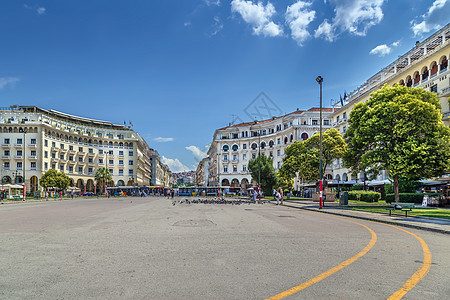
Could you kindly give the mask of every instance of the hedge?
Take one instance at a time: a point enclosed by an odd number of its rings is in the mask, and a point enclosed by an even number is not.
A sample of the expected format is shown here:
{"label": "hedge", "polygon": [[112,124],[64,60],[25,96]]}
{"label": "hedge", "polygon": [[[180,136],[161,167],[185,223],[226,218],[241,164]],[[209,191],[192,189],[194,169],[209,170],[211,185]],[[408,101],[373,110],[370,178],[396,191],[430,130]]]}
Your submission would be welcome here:
{"label": "hedge", "polygon": [[[428,195],[432,197],[439,197],[439,193],[399,193],[399,202],[406,203],[410,203],[421,204],[423,200],[423,195]],[[386,202],[389,203],[395,202],[395,194],[386,194]]]}
{"label": "hedge", "polygon": [[371,191],[350,191],[349,193],[348,191],[349,198],[347,199],[352,200],[357,200],[367,202],[378,202],[381,198],[381,194],[377,192]]}

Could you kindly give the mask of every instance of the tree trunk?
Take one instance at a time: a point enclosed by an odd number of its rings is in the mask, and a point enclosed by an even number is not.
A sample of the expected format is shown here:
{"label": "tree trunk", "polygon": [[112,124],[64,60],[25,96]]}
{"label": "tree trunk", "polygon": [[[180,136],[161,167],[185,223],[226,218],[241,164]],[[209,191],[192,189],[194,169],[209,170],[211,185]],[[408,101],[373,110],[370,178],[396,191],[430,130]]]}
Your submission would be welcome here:
{"label": "tree trunk", "polygon": [[397,175],[395,175],[393,179],[394,179],[393,185],[395,198],[395,202],[399,202],[399,176]]}

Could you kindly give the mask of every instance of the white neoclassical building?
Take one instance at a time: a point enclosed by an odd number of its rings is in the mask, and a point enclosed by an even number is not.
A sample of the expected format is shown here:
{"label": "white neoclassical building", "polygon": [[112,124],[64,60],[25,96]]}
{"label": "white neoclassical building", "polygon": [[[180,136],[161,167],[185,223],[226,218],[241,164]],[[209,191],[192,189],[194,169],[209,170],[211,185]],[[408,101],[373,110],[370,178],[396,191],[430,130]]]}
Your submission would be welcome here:
{"label": "white neoclassical building", "polygon": [[71,115],[53,110],[48,110],[32,106],[21,106],[17,108],[0,108],[0,136],[1,154],[0,177],[4,183],[12,182],[21,183],[25,181],[27,191],[39,191],[39,179],[43,173],[50,169],[54,169],[63,172],[71,178],[71,185],[80,188],[81,192],[94,192],[98,189],[94,177],[97,170],[102,167],[108,168],[112,175],[112,179],[107,185],[112,186],[148,186],[155,182],[166,182],[156,177],[161,173],[152,173],[152,161],[159,161],[159,154],[149,147],[143,138],[136,132],[124,125],[117,125],[109,122],[90,119]]}
{"label": "white neoclassical building", "polygon": [[[207,159],[201,164],[197,171],[199,177],[205,177],[205,171],[208,174],[206,182],[208,186],[224,186],[241,187],[244,189],[252,185],[252,179],[248,167],[249,160],[255,158],[259,153],[273,158],[273,165],[276,170],[281,168],[283,159],[285,155],[285,149],[293,142],[299,140],[305,140],[320,130],[320,112],[318,108],[312,108],[306,111],[298,110],[280,117],[276,117],[266,120],[243,123],[232,125],[222,128],[216,130],[209,150]],[[333,113],[333,108],[323,108],[323,131],[331,127],[331,119],[328,117]],[[326,175],[333,177],[330,173]]]}

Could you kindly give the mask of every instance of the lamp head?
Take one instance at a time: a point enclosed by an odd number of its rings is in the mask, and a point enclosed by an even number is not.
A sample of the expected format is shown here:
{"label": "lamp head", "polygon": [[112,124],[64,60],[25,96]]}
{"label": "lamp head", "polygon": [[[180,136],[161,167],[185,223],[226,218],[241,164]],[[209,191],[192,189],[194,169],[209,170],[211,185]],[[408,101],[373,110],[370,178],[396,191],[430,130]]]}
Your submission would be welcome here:
{"label": "lamp head", "polygon": [[322,84],[323,80],[324,79],[320,76],[319,75],[316,79],[316,81],[320,84]]}

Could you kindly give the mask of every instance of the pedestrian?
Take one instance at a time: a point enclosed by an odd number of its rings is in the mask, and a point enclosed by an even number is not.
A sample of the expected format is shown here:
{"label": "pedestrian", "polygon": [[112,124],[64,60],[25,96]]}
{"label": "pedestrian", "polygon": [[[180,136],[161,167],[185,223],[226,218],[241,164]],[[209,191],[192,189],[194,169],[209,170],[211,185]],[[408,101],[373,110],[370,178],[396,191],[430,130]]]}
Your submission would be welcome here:
{"label": "pedestrian", "polygon": [[72,189],[71,193],[71,197],[73,200],[74,196],[74,193]]}
{"label": "pedestrian", "polygon": [[254,203],[256,203],[257,196],[258,194],[255,188],[253,195],[254,200],[253,198]]}
{"label": "pedestrian", "polygon": [[284,189],[280,188],[281,203],[282,206],[283,204],[283,202],[284,198],[283,200],[284,196],[283,190]]}
{"label": "pedestrian", "polygon": [[170,199],[170,191],[168,188],[167,193],[167,198]]}
{"label": "pedestrian", "polygon": [[171,189],[170,194],[171,192],[171,197],[173,200],[174,196],[174,193],[175,195],[174,189]]}
{"label": "pedestrian", "polygon": [[274,200],[278,199],[277,198],[276,195],[277,191],[274,187],[273,194]]}
{"label": "pedestrian", "polygon": [[276,205],[279,205],[281,196],[279,192],[275,190],[275,196],[277,203]]}

